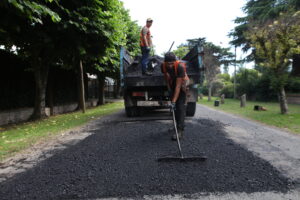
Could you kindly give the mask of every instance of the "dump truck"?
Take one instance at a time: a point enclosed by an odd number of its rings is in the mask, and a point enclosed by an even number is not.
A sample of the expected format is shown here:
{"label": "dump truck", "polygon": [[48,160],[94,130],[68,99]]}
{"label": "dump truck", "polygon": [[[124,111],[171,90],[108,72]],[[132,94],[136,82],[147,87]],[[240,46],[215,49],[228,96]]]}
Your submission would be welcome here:
{"label": "dump truck", "polygon": [[[124,48],[122,46],[120,56],[120,77],[124,100],[126,116],[133,117],[143,115],[148,109],[162,109],[167,107],[170,103],[170,98],[166,82],[164,78],[164,75],[161,70],[161,65],[164,59],[158,55],[150,56],[147,68],[151,73],[151,76],[142,75],[141,64],[141,56],[138,56],[133,59],[129,52]],[[196,109],[196,104],[198,97],[198,85],[203,83],[204,76],[203,55],[203,46],[199,44],[195,46],[180,60],[186,63],[186,72],[190,79],[188,87],[186,114],[188,116],[194,116]]]}

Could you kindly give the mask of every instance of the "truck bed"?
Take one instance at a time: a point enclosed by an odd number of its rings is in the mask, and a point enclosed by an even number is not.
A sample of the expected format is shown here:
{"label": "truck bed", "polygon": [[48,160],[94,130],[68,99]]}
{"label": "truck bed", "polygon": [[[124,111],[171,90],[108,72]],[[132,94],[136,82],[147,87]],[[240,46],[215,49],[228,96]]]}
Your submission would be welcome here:
{"label": "truck bed", "polygon": [[[163,58],[159,56],[151,56],[149,59],[148,69],[153,75],[149,76],[142,75],[140,57],[133,60],[129,54],[125,49],[121,49],[121,82],[123,87],[143,87],[148,86],[146,87],[159,86],[166,86],[163,74],[160,67],[163,62]],[[187,69],[187,73],[190,79],[190,84],[200,84],[203,80],[203,74],[202,72],[203,70],[201,53],[204,51],[196,46],[181,60],[186,62]]]}

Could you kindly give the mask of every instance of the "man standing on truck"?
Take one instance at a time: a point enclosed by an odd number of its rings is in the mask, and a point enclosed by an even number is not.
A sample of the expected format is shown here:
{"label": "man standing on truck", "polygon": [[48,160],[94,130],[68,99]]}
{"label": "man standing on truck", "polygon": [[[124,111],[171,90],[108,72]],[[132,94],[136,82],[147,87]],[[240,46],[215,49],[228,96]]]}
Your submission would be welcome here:
{"label": "man standing on truck", "polygon": [[[183,137],[184,128],[185,126],[186,100],[186,95],[187,89],[186,84],[188,80],[188,78],[186,74],[185,67],[176,57],[174,53],[170,52],[166,53],[164,58],[164,62],[162,65],[162,71],[164,75],[170,95],[171,101],[171,111],[175,111],[175,117],[177,125],[179,139]],[[172,137],[173,140],[176,140],[176,135],[175,133]]]}
{"label": "man standing on truck", "polygon": [[141,61],[142,69],[142,74],[145,75],[151,75],[151,73],[147,72],[147,66],[149,57],[152,44],[151,34],[150,32],[150,28],[152,25],[153,20],[150,18],[148,18],[146,22],[146,26],[143,27],[140,34],[140,44],[142,55],[142,63]]}

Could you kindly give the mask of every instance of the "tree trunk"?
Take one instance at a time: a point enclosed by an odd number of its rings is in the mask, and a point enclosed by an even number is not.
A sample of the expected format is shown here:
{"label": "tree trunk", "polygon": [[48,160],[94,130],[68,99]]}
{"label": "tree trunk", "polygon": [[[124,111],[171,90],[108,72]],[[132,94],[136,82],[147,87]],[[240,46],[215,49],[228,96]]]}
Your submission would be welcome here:
{"label": "tree trunk", "polygon": [[225,102],[225,94],[222,94],[221,97],[221,104],[224,104]]}
{"label": "tree trunk", "polygon": [[288,106],[286,98],[285,90],[284,87],[281,87],[279,93],[279,99],[281,114],[287,114],[288,112]]}
{"label": "tree trunk", "polygon": [[209,83],[208,92],[208,101],[211,101],[212,91],[212,83]]}
{"label": "tree trunk", "polygon": [[46,101],[45,102],[46,95],[46,90],[47,82],[49,67],[47,66],[37,66],[34,68],[35,86],[35,96],[34,111],[32,115],[31,114],[31,119],[35,120],[37,119],[41,119],[47,117],[46,114],[45,109]]}
{"label": "tree trunk", "polygon": [[79,94],[79,107],[82,111],[84,114],[86,110],[85,100],[84,81],[83,69],[82,62],[80,59],[79,64],[79,72],[78,76]]}
{"label": "tree trunk", "polygon": [[246,107],[246,94],[243,94],[240,98],[240,107]]}
{"label": "tree trunk", "polygon": [[99,90],[99,98],[98,105],[104,105],[105,103],[105,90],[104,92],[105,86],[105,78],[102,76],[98,74],[97,78],[98,76]]}
{"label": "tree trunk", "polygon": [[203,94],[201,93],[200,92],[199,97],[202,101],[203,97]]}
{"label": "tree trunk", "polygon": [[87,73],[86,74],[84,68],[83,71],[83,79],[84,85],[85,99],[88,100],[89,100],[89,95],[90,97],[89,90],[89,79]]}
{"label": "tree trunk", "polygon": [[51,72],[49,77],[48,84],[48,98],[47,98],[50,109],[50,115],[53,116],[54,114],[54,103],[53,88],[53,78]]}

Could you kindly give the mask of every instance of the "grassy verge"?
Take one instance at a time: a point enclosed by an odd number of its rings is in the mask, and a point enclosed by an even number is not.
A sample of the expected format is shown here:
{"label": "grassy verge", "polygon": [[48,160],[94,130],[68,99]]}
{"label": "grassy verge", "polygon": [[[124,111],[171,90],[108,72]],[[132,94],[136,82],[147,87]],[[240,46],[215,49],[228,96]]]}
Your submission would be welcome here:
{"label": "grassy verge", "polygon": [[18,125],[14,125],[9,127],[0,129],[0,161],[20,151],[41,140],[66,130],[80,126],[93,119],[104,115],[112,113],[124,107],[122,102],[108,104],[87,110],[85,114],[78,112],[71,113],[54,116],[40,121],[30,122]]}
{"label": "grassy verge", "polygon": [[[289,106],[289,113],[285,115],[280,114],[279,104],[274,102],[265,102],[247,101],[245,108],[240,108],[240,100],[229,99],[225,99],[225,104],[222,104],[218,107],[214,107],[214,100],[219,99],[212,97],[212,101],[208,102],[207,97],[198,101],[198,103],[211,107],[215,109],[239,115],[270,125],[286,129],[292,132],[300,134],[300,105],[290,104]],[[268,109],[266,111],[253,111],[254,105],[260,105]]]}

